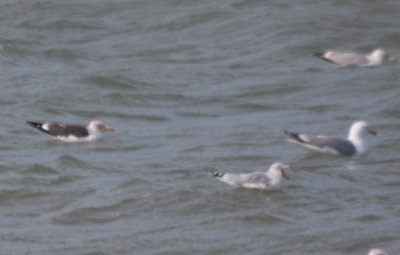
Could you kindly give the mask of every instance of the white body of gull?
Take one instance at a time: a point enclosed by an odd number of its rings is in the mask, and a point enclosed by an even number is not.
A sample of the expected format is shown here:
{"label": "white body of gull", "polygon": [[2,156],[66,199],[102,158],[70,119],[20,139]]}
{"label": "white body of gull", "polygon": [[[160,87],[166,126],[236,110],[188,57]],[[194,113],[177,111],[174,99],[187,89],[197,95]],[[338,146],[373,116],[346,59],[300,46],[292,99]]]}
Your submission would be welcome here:
{"label": "white body of gull", "polygon": [[359,121],[352,124],[347,139],[335,137],[320,135],[302,134],[285,131],[285,133],[288,137],[288,141],[295,144],[299,145],[309,150],[321,153],[330,154],[350,156],[356,155],[360,155],[366,152],[368,148],[367,144],[364,137],[368,134],[376,135],[376,131],[369,128],[368,124],[364,121]]}
{"label": "white body of gull", "polygon": [[369,255],[388,255],[384,250],[375,248],[373,249],[371,249],[368,254]]}
{"label": "white body of gull", "polygon": [[106,131],[115,131],[114,127],[104,126],[99,120],[93,120],[86,126],[72,125],[68,125],[52,123],[44,123],[28,121],[27,124],[59,140],[66,142],[89,142],[98,139],[101,135],[101,131],[105,130]]}
{"label": "white body of gull", "polygon": [[371,53],[367,55],[358,54],[358,53],[349,52],[331,51],[327,51],[323,53],[315,53],[314,55],[336,66],[336,67],[357,66],[361,67],[376,66],[382,65],[385,61],[390,62],[396,62],[397,59],[388,55],[383,49],[376,49]]}
{"label": "white body of gull", "polygon": [[291,167],[289,165],[285,165],[281,163],[273,163],[267,172],[255,172],[243,174],[224,173],[214,172],[210,172],[209,174],[215,177],[219,180],[232,186],[236,187],[240,187],[252,189],[272,189],[277,188],[280,186],[283,177],[289,180],[289,177],[285,174],[284,170]]}

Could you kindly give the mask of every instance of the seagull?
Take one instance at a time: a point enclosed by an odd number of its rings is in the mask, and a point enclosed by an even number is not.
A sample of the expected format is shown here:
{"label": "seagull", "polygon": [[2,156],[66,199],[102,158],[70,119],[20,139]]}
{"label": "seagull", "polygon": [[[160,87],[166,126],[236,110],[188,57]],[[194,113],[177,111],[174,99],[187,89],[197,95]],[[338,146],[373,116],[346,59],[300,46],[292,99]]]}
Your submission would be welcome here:
{"label": "seagull", "polygon": [[371,249],[368,254],[369,255],[388,255],[384,250],[375,248],[373,249]]}
{"label": "seagull", "polygon": [[240,174],[213,172],[208,173],[215,177],[219,180],[228,184],[235,187],[240,187],[252,189],[271,189],[279,187],[282,181],[282,177],[289,179],[289,177],[285,174],[284,170],[292,167],[289,165],[285,165],[279,162],[271,165],[267,172],[256,172]]}
{"label": "seagull", "polygon": [[382,65],[385,61],[395,63],[397,59],[388,55],[383,49],[375,49],[373,52],[367,55],[364,55],[352,52],[328,51],[321,53],[314,53],[314,56],[318,57],[334,65],[339,68],[341,67],[352,66],[366,67],[371,66],[377,66]]}
{"label": "seagull", "polygon": [[357,121],[350,126],[349,134],[347,139],[335,137],[320,135],[302,134],[290,132],[285,130],[285,133],[288,137],[288,142],[290,142],[301,146],[309,150],[321,153],[327,154],[342,155],[346,156],[361,155],[367,151],[368,147],[364,138],[368,134],[375,135],[378,133],[374,130],[369,128],[368,123],[364,121]]}
{"label": "seagull", "polygon": [[93,120],[87,126],[73,125],[68,125],[44,122],[44,123],[29,121],[27,121],[27,124],[59,140],[66,142],[87,142],[92,141],[98,139],[101,135],[102,130],[114,132],[115,128],[103,125],[101,121]]}

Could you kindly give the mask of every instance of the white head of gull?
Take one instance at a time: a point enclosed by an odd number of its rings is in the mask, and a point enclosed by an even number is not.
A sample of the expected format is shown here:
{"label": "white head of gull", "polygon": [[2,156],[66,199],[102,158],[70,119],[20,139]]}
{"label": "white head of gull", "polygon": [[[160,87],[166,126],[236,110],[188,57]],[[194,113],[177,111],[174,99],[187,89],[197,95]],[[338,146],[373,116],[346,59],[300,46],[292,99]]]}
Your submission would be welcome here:
{"label": "white head of gull", "polygon": [[395,61],[396,63],[397,59],[388,55],[385,50],[381,49],[377,49],[373,51],[373,52],[366,56],[366,57],[368,60],[368,66],[377,66],[382,65],[385,61],[394,63]]}
{"label": "white head of gull", "polygon": [[368,146],[365,137],[369,134],[375,135],[378,133],[374,130],[370,129],[368,123],[364,121],[359,121],[354,123],[351,127],[349,131],[348,140],[351,141],[356,148],[357,154],[360,155],[364,153],[368,150]]}
{"label": "white head of gull", "polygon": [[376,248],[372,249],[371,249],[368,254],[369,255],[388,255],[384,250]]}
{"label": "white head of gull", "polygon": [[256,172],[240,174],[229,173],[211,172],[209,174],[215,177],[222,182],[226,183],[232,186],[253,189],[273,189],[277,188],[281,185],[283,178],[290,179],[285,173],[285,169],[292,167],[278,162],[271,165],[267,172]]}
{"label": "white head of gull", "polygon": [[97,120],[92,120],[94,121],[91,121],[87,127],[87,128],[89,135],[87,138],[88,141],[90,141],[98,139],[101,135],[101,131],[109,131],[113,132],[116,130],[112,127],[111,127],[103,125],[101,121]]}

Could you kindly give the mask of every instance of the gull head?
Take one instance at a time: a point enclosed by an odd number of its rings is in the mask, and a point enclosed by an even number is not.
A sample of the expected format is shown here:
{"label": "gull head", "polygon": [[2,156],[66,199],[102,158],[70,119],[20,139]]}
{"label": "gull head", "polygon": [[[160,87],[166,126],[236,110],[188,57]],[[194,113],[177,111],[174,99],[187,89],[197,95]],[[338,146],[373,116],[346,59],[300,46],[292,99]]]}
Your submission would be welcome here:
{"label": "gull head", "polygon": [[356,148],[356,154],[359,155],[364,154],[368,149],[367,141],[366,141],[365,137],[370,134],[372,135],[376,135],[377,133],[376,131],[370,128],[367,122],[363,121],[358,121],[354,123],[353,123],[351,127],[350,128],[348,139]]}
{"label": "gull head", "polygon": [[103,125],[101,121],[95,120],[94,120],[90,122],[88,126],[89,131],[94,132],[98,132],[103,130],[108,131],[114,132],[115,130],[116,129],[110,126],[107,126]]}
{"label": "gull head", "polygon": [[368,123],[364,121],[358,121],[354,123],[353,123],[350,129],[349,135],[349,139],[352,140],[356,139],[360,139],[364,137],[369,134],[373,135],[377,135],[377,131],[370,128]]}
{"label": "gull head", "polygon": [[287,179],[291,179],[286,175],[285,170],[292,167],[290,165],[286,165],[282,163],[278,162],[273,164],[272,164],[270,168],[269,167],[268,175],[270,175],[272,177],[279,178],[283,177]]}
{"label": "gull head", "polygon": [[385,50],[381,49],[376,49],[368,57],[371,62],[375,65],[379,65],[383,63],[385,61],[393,63],[397,62],[397,59],[387,54]]}
{"label": "gull head", "polygon": [[377,58],[383,58],[387,55],[385,50],[380,48],[376,49],[371,53],[371,56],[373,56]]}
{"label": "gull head", "polygon": [[372,249],[371,249],[368,254],[369,255],[388,255],[384,250],[376,248]]}

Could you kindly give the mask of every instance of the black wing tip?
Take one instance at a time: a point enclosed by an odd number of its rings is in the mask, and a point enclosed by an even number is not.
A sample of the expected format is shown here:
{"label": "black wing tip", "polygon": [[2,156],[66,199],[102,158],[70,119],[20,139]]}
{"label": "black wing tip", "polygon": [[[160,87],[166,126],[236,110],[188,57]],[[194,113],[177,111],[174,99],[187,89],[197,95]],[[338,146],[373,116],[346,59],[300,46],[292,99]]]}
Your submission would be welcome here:
{"label": "black wing tip", "polygon": [[313,56],[321,58],[325,58],[324,55],[324,53],[320,52],[317,52],[313,53]]}
{"label": "black wing tip", "polygon": [[40,131],[45,133],[50,134],[48,130],[43,129],[43,123],[40,122],[28,121],[26,123],[36,129]]}
{"label": "black wing tip", "polygon": [[284,134],[291,137],[298,137],[298,134],[293,132],[287,131],[289,130],[284,130]]}
{"label": "black wing tip", "polygon": [[42,123],[38,122],[31,121],[27,121],[26,124],[31,125],[29,126],[35,127],[38,128],[36,127],[41,127]]}
{"label": "black wing tip", "polygon": [[299,142],[305,143],[304,142],[306,141],[304,141],[300,138],[298,133],[290,132],[286,130],[284,130],[284,132],[288,137],[293,139]]}
{"label": "black wing tip", "polygon": [[220,178],[224,176],[224,173],[216,172],[208,172],[208,174],[215,177],[219,177]]}
{"label": "black wing tip", "polygon": [[335,64],[333,61],[325,57],[325,54],[320,52],[315,52],[317,53],[313,53],[313,57],[314,56],[329,63],[334,64]]}

